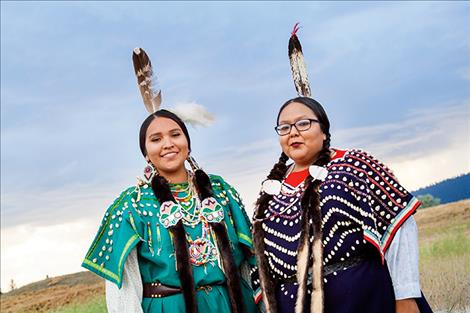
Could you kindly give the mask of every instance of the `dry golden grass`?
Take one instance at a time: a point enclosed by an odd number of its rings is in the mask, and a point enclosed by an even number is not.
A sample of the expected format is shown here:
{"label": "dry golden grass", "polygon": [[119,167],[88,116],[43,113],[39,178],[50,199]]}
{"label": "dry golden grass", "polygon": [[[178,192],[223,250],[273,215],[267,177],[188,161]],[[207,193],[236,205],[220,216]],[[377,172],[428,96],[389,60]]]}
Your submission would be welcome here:
{"label": "dry golden grass", "polygon": [[415,217],[419,228],[421,285],[426,297],[434,310],[445,312],[467,312],[470,308],[470,199],[449,204],[419,210]]}
{"label": "dry golden grass", "polygon": [[104,295],[104,282],[94,274],[84,272],[80,273],[52,278],[29,285],[12,292],[2,295],[0,301],[1,313],[14,313],[49,312],[68,305],[74,303],[86,302],[98,295]]}

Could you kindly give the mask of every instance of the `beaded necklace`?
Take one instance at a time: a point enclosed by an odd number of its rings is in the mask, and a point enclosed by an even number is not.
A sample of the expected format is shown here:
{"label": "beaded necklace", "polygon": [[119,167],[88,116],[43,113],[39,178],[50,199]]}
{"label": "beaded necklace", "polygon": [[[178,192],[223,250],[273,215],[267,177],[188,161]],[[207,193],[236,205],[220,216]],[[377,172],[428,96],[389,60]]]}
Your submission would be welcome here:
{"label": "beaded necklace", "polygon": [[202,228],[201,235],[193,239],[190,235],[186,233],[186,239],[189,245],[190,262],[196,266],[204,265],[207,263],[214,265],[216,260],[218,260],[219,253],[217,248],[212,241],[214,237],[208,222],[221,220],[220,216],[221,214],[223,219],[223,211],[220,215],[222,208],[216,205],[212,207],[207,207],[207,200],[204,205],[197,197],[190,179],[188,184],[174,184],[169,187],[175,199],[181,208],[182,217],[181,218],[184,225],[194,228],[201,223]]}

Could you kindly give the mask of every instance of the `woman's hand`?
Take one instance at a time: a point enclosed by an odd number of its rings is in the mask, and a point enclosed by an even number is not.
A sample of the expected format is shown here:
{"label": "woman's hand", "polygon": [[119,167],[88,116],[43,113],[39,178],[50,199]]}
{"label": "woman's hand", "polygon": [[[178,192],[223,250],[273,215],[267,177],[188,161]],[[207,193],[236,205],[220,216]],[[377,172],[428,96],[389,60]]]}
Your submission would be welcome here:
{"label": "woman's hand", "polygon": [[396,300],[396,313],[418,313],[420,312],[416,302],[414,298],[410,298],[412,299],[408,299]]}

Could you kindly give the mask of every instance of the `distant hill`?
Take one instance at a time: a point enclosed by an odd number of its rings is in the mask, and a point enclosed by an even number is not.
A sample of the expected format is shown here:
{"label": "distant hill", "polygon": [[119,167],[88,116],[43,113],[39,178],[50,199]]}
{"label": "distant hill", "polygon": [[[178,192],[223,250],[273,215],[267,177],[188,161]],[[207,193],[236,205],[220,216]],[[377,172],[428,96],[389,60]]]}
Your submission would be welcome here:
{"label": "distant hill", "polygon": [[79,285],[92,285],[102,283],[103,279],[96,275],[88,271],[83,271],[75,273],[60,276],[48,278],[43,280],[28,284],[24,286],[4,294],[4,295],[13,296],[30,292],[35,292],[44,290],[54,286],[67,286],[71,287]]}
{"label": "distant hill", "polygon": [[104,296],[104,280],[91,272],[86,271],[62,276],[54,277],[32,283],[4,294],[0,295],[0,308],[2,313],[42,313],[55,311],[57,309],[75,303],[81,303],[100,296]]}
{"label": "distant hill", "polygon": [[412,193],[417,196],[421,195],[430,194],[434,197],[440,198],[442,204],[447,203],[458,201],[470,198],[470,173],[469,173],[453,178],[448,179],[424,188],[418,189]]}

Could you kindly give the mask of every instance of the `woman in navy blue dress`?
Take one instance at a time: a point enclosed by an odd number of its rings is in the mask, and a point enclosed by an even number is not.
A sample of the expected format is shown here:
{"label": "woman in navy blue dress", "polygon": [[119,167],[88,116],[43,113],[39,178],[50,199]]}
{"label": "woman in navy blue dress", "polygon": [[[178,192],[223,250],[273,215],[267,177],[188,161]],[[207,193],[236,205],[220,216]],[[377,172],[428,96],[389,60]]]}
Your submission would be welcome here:
{"label": "woman in navy blue dress", "polygon": [[[255,287],[259,287],[258,293],[263,300],[267,312],[290,312],[335,313],[358,312],[365,313],[432,312],[420,290],[417,251],[417,230],[412,215],[421,203],[401,186],[391,170],[367,152],[355,149],[341,150],[330,148],[330,125],[326,112],[318,102],[309,97],[310,91],[306,78],[296,82],[296,73],[301,76],[306,73],[304,68],[293,73],[298,93],[304,96],[289,100],[280,108],[275,127],[282,150],[281,156],[263,183],[254,214],[253,233],[260,279],[254,279]],[[300,42],[296,48],[301,51]],[[295,30],[292,35],[296,41]]]}

